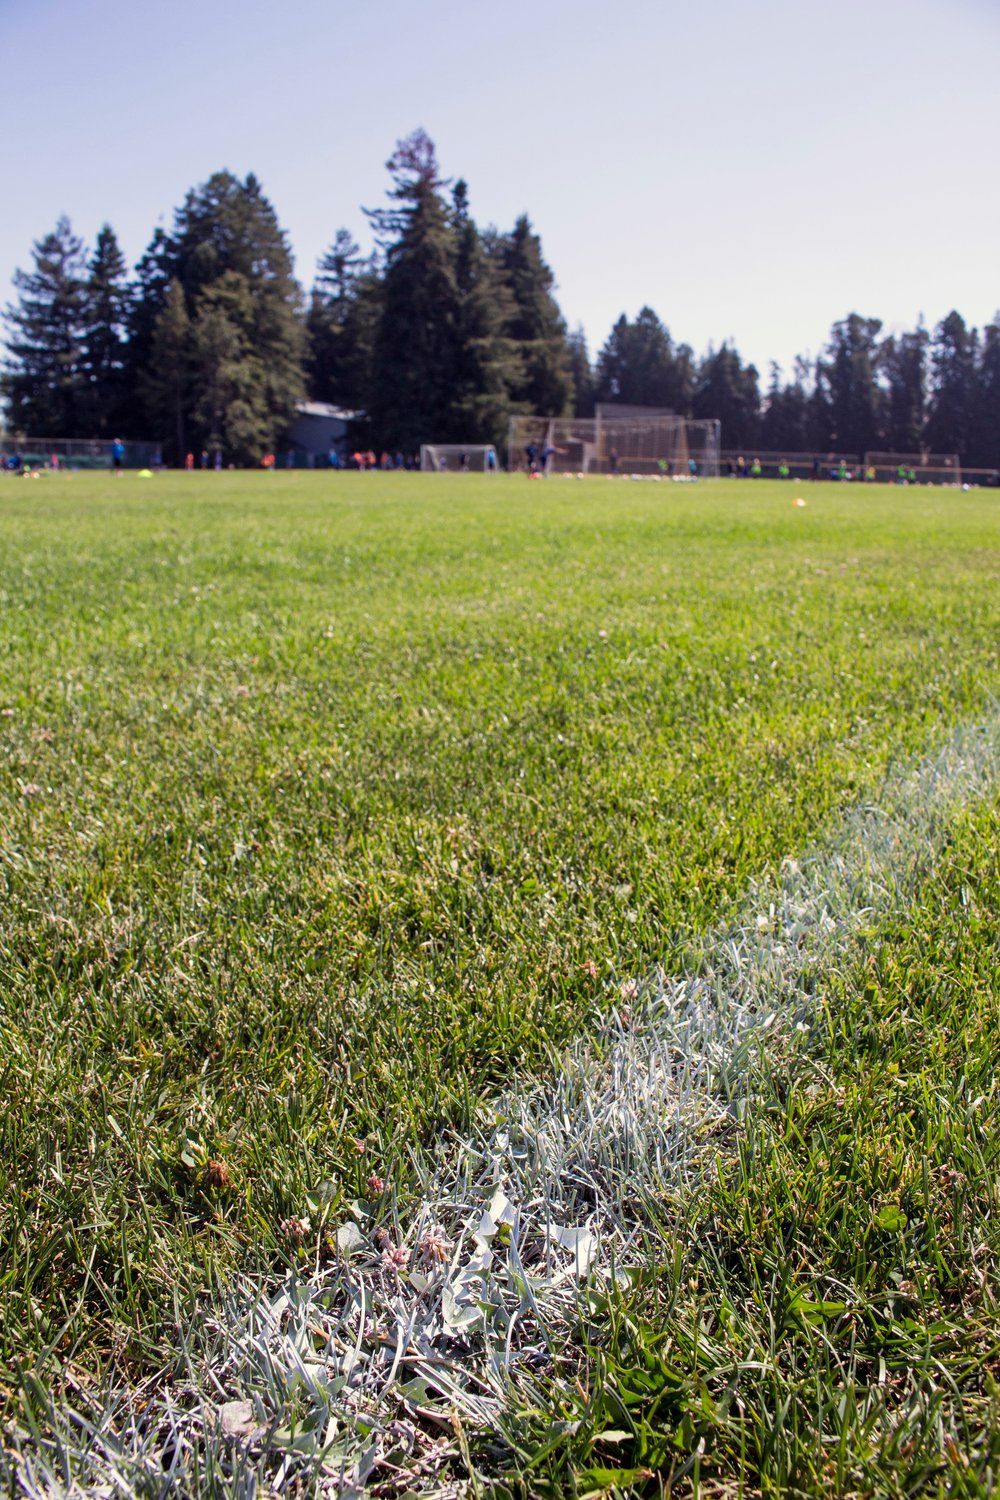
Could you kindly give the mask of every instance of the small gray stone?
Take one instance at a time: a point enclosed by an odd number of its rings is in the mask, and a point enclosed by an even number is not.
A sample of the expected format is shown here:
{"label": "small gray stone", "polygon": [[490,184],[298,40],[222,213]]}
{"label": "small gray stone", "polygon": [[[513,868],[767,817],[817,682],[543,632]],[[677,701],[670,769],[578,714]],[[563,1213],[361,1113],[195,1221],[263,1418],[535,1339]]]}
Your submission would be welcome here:
{"label": "small gray stone", "polygon": [[223,1435],[230,1438],[248,1438],[258,1426],[252,1400],[236,1400],[222,1404],[218,1410],[220,1428]]}

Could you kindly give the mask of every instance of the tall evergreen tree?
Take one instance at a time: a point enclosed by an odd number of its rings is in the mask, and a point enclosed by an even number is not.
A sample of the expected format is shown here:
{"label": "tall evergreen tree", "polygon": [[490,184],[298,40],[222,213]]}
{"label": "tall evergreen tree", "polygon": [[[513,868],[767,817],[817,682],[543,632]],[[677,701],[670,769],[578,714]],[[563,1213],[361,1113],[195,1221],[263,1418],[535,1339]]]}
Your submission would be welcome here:
{"label": "tall evergreen tree", "polygon": [[368,405],[375,335],[381,308],[381,284],[374,256],[364,256],[349,231],[341,228],[319,264],[307,318],[308,346],[307,377],[311,397],[357,410]]}
{"label": "tall evergreen tree", "polygon": [[433,143],[421,129],[399,143],[386,165],[392,179],[389,207],[369,212],[385,256],[382,313],[375,341],[370,412],[374,431],[382,444],[412,453],[423,441],[446,440],[451,428],[450,414],[456,358],[460,298],[455,265],[455,236]]}
{"label": "tall evergreen tree", "polygon": [[693,401],[693,415],[697,418],[716,418],[720,420],[722,446],[727,448],[752,450],[758,444],[760,431],[760,400],[757,369],[751,364],[744,367],[737,351],[726,342],[716,351],[710,351],[700,366]]}
{"label": "tall evergreen tree", "polygon": [[916,453],[921,451],[924,439],[926,396],[926,366],[928,337],[925,329],[920,327],[915,331],[886,339],[880,351],[879,363],[885,375],[887,389],[883,446],[892,453]]}
{"label": "tall evergreen tree", "polygon": [[[229,172],[220,172],[186,195],[169,234],[158,230],[138,270],[138,299],[133,324],[137,359],[148,370],[153,342],[172,282],[180,284],[192,330],[189,374],[184,415],[187,441],[197,447],[222,442],[230,460],[255,463],[264,449],[273,448],[293,415],[295,403],[303,395],[305,342],[301,292],[293,276],[290,250],[273,208],[252,173],[242,182]],[[217,403],[220,391],[228,391],[239,409],[222,421]]]}
{"label": "tall evergreen tree", "polygon": [[810,444],[809,398],[807,391],[808,367],[807,362],[798,359],[792,381],[782,386],[780,367],[772,361],[771,380],[761,421],[760,444],[765,451],[782,454],[807,452]]}
{"label": "tall evergreen tree", "polygon": [[970,427],[969,452],[965,461],[979,467],[1000,470],[1000,313],[996,313],[992,323],[986,325],[983,329],[979,363],[977,370]]}
{"label": "tall evergreen tree", "polygon": [[168,454],[178,466],[183,462],[186,451],[186,416],[190,407],[191,371],[193,360],[191,329],[183,288],[176,279],[170,283],[164,304],[153,325],[148,364],[142,373],[140,394],[155,430],[168,435],[166,442]]}
{"label": "tall evergreen tree", "polygon": [[642,308],[634,322],[630,322],[623,313],[615,324],[598,357],[595,383],[597,400],[666,408],[681,415],[687,415],[692,398],[694,379],[689,349],[685,345],[675,352],[669,332],[653,310],[647,306]]}
{"label": "tall evergreen tree", "polygon": [[9,331],[2,383],[12,428],[33,436],[61,438],[87,436],[86,376],[81,357],[87,326],[87,270],[83,242],[73,233],[69,220],[61,216],[54,230],[33,246],[34,271],[15,271],[14,284],[21,296],[18,303],[7,308],[5,318]]}
{"label": "tall evergreen tree", "polygon": [[510,389],[511,401],[522,410],[548,416],[565,415],[572,408],[573,388],[565,324],[553,294],[554,274],[543,259],[540,237],[533,232],[527,216],[520,216],[510,234],[491,238],[487,243],[490,253],[496,257],[513,300],[505,332],[519,346],[523,372]]}
{"label": "tall evergreen tree", "polygon": [[938,454],[957,453],[965,460],[971,432],[976,376],[977,340],[957,311],[952,311],[944,318],[935,331],[931,352],[931,392],[925,438],[931,451]]}
{"label": "tall evergreen tree", "polygon": [[447,430],[451,440],[500,443],[505,438],[509,407],[509,390],[522,377],[523,363],[518,347],[505,331],[512,314],[512,297],[494,262],[487,256],[480,233],[469,215],[466,184],[459,180],[453,192],[453,214],[455,245],[455,272],[458,297],[455,331],[455,381]]}
{"label": "tall evergreen tree", "polygon": [[87,429],[99,437],[109,437],[120,431],[128,418],[125,399],[125,374],[127,339],[131,297],[127,266],[114,232],[108,224],[99,231],[94,253],[89,263],[86,287],[86,323],[81,351],[81,363],[86,386],[84,401]]}
{"label": "tall evergreen tree", "polygon": [[580,325],[568,335],[567,343],[570,371],[573,383],[573,417],[588,419],[593,417],[595,412],[595,380],[594,371],[590,361],[585,332]]}
{"label": "tall evergreen tree", "polygon": [[834,448],[834,425],[829,364],[821,357],[814,362],[813,379],[808,401],[808,450],[816,452],[831,452]]}
{"label": "tall evergreen tree", "polygon": [[877,338],[881,328],[881,321],[851,313],[847,318],[832,325],[830,344],[826,352],[826,368],[828,373],[833,444],[839,451],[858,455],[879,446],[881,426],[881,395],[875,377],[878,353]]}
{"label": "tall evergreen tree", "polygon": [[227,272],[204,288],[198,300],[198,311],[191,330],[192,363],[195,372],[196,390],[193,415],[206,446],[233,455],[238,463],[251,464],[272,444],[274,436],[264,364],[254,345],[257,310],[248,279],[235,271]]}
{"label": "tall evergreen tree", "polygon": [[132,426],[139,430],[144,429],[150,416],[141,394],[150,372],[154,326],[164,307],[171,283],[179,280],[174,273],[175,261],[167,231],[157,225],[149,245],[135,267],[126,350],[126,381]]}

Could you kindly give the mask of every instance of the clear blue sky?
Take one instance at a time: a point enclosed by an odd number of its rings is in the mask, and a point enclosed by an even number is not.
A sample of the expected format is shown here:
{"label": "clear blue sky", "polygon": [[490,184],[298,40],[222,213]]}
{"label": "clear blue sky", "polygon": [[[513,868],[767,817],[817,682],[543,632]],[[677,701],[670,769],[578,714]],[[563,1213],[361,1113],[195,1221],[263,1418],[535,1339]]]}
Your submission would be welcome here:
{"label": "clear blue sky", "polygon": [[382,202],[393,143],[419,125],[434,138],[445,174],[466,177],[476,220],[506,228],[525,210],[539,231],[569,325],[583,324],[594,355],[617,317],[648,303],[698,353],[728,337],[767,375],[767,360],[819,352],[833,321],[852,311],[883,318],[888,330],[913,326],[921,312],[931,327],[954,306],[978,326],[1000,309],[1000,204],[996,165],[1000,128],[1000,3],[996,0],[757,0],[616,0],[509,0],[503,5],[387,0],[376,6],[333,0],[177,0],[161,5],[102,0],[0,0],[0,138],[3,142],[0,302],[11,301],[14,268],[31,266],[31,246],[64,212],[88,242],[110,221],[131,263],[141,255],[158,221],[168,225],[186,190],[222,167],[259,176],[289,236],[300,281],[310,286],[317,258],[343,224],[368,243],[361,207]]}

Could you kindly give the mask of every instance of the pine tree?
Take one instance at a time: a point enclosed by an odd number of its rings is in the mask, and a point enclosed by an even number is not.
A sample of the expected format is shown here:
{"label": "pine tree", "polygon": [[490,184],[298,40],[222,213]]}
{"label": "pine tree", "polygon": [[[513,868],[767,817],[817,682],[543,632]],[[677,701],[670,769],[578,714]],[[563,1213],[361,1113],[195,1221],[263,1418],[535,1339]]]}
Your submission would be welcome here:
{"label": "pine tree", "polygon": [[68,218],[60,218],[54,230],[33,246],[35,268],[33,272],[15,271],[14,284],[21,295],[18,305],[8,307],[4,317],[10,331],[2,382],[12,428],[31,436],[61,438],[90,436],[85,430],[87,381],[81,357],[87,325],[87,273],[83,243],[73,232]]}
{"label": "pine tree", "polygon": [[[169,234],[158,230],[138,270],[138,302],[133,323],[136,356],[149,386],[154,337],[173,281],[181,286],[191,327],[189,379],[183,412],[187,440],[197,447],[223,444],[230,460],[254,463],[264,450],[273,448],[289,423],[304,389],[305,337],[300,290],[293,277],[290,251],[273,209],[252,173],[242,182],[228,172],[219,172],[187,195]],[[220,392],[228,392],[236,408],[228,417],[218,406]]]}
{"label": "pine tree", "polygon": [[449,440],[500,443],[505,439],[509,410],[509,389],[523,376],[522,361],[516,345],[504,332],[513,310],[511,294],[487,254],[479,231],[469,215],[465,182],[459,180],[453,192],[453,218],[455,242],[455,274],[458,297],[455,331],[455,381],[447,428]]}
{"label": "pine tree", "polygon": [[274,436],[265,370],[252,342],[256,322],[254,298],[247,278],[234,270],[223,275],[204,288],[198,300],[198,312],[191,329],[192,362],[195,375],[195,401],[193,413],[205,447],[225,452],[239,464],[252,465],[273,445]]}
{"label": "pine tree", "polygon": [[1000,470],[1000,312],[983,328],[980,356],[976,374],[970,437],[970,450],[966,461],[978,467]]}
{"label": "pine tree", "polygon": [[135,267],[132,279],[129,318],[124,354],[124,405],[123,428],[130,432],[150,433],[150,414],[144,395],[151,372],[152,343],[154,326],[163,309],[169,286],[174,279],[167,232],[158,225],[149,245]]}
{"label": "pine tree", "polygon": [[567,341],[567,348],[571,378],[573,382],[573,417],[588,419],[595,415],[595,378],[589,355],[585,333],[579,324],[569,335]]}
{"label": "pine tree", "polygon": [[176,278],[169,286],[164,304],[153,326],[148,365],[143,375],[141,394],[152,430],[171,434],[166,447],[175,464],[181,465],[186,452],[186,414],[189,408],[190,379],[193,354],[190,323],[184,293]]}
{"label": "pine tree", "polygon": [[308,347],[307,378],[311,397],[357,410],[367,407],[370,397],[375,336],[381,311],[381,282],[375,256],[364,256],[348,230],[340,229],[328,251],[320,260],[307,318]]}
{"label": "pine tree", "polygon": [[813,383],[808,402],[808,449],[813,452],[824,453],[832,452],[834,446],[833,417],[829,366],[821,357],[814,362]]}
{"label": "pine tree", "polygon": [[878,446],[881,427],[881,393],[874,379],[878,356],[876,339],[881,328],[881,320],[862,317],[854,313],[833,325],[826,363],[829,380],[833,443],[840,452],[860,455]]}
{"label": "pine tree", "polygon": [[597,400],[658,407],[684,416],[689,412],[693,386],[693,373],[689,351],[685,345],[675,352],[669,331],[650,307],[644,306],[631,324],[623,313],[615,324],[598,358],[596,377]]}
{"label": "pine tree", "polygon": [[760,401],[757,370],[752,364],[744,367],[737,351],[724,342],[717,352],[710,351],[700,366],[693,401],[693,413],[696,418],[715,418],[720,421],[722,444],[727,449],[753,449],[759,441],[760,427]]}
{"label": "pine tree", "polygon": [[771,380],[761,421],[760,439],[761,447],[768,452],[781,454],[802,453],[809,449],[809,399],[806,388],[808,365],[801,359],[796,361],[796,368],[793,380],[782,386],[780,366],[773,361],[771,365]]}
{"label": "pine tree", "polygon": [[510,388],[510,400],[522,410],[548,416],[559,416],[569,413],[573,397],[573,387],[565,323],[553,295],[554,275],[543,259],[540,239],[532,230],[527,216],[520,216],[509,235],[491,237],[486,242],[490,253],[495,256],[513,300],[505,331],[518,347],[523,364],[523,372]]}
{"label": "pine tree", "polygon": [[375,339],[370,417],[379,442],[388,447],[413,453],[423,441],[445,441],[452,428],[451,413],[456,365],[460,296],[456,274],[455,237],[433,144],[420,129],[401,141],[386,165],[394,183],[389,192],[391,207],[369,212],[385,256],[382,311]]}
{"label": "pine tree", "polygon": [[879,364],[885,375],[887,386],[885,421],[883,446],[893,453],[919,453],[923,447],[926,403],[926,370],[928,337],[925,329],[921,327],[913,332],[885,339],[879,355]]}
{"label": "pine tree", "polygon": [[126,346],[131,297],[126,263],[113,230],[106,224],[99,232],[94,253],[89,264],[86,288],[86,323],[81,351],[81,363],[86,385],[84,400],[87,430],[101,437],[110,437],[122,430],[126,416],[125,403],[125,374]]}
{"label": "pine tree", "polygon": [[926,430],[927,445],[936,454],[958,453],[964,460],[971,434],[971,413],[974,402],[977,344],[975,333],[970,332],[958,311],[951,311],[935,330],[931,351],[931,392]]}

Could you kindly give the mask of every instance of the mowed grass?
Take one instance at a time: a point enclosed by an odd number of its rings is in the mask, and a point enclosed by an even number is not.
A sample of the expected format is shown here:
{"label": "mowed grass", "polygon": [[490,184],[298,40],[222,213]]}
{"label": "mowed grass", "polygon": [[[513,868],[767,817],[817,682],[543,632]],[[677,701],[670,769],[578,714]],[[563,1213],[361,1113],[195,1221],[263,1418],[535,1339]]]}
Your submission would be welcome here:
{"label": "mowed grass", "polygon": [[0,484],[0,1081],[0,1378],[11,1395],[28,1366],[96,1378],[112,1361],[140,1372],[165,1357],[175,1322],[236,1267],[264,1271],[294,1254],[283,1220],[328,1215],[378,1177],[406,1191],[411,1149],[464,1122],[514,1073],[537,1073],[631,975],[674,961],[739,899],[749,881],[815,842],[856,801],[876,794],[890,763],[925,750],[994,703],[1000,647],[1000,509],[990,493],[812,486],[800,511],[789,487],[747,482],[683,486],[469,476],[217,475],[108,480],[77,475]]}

